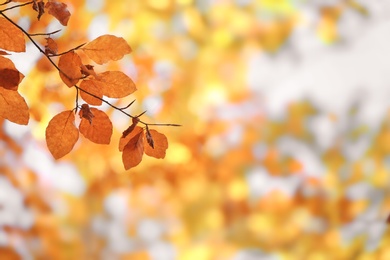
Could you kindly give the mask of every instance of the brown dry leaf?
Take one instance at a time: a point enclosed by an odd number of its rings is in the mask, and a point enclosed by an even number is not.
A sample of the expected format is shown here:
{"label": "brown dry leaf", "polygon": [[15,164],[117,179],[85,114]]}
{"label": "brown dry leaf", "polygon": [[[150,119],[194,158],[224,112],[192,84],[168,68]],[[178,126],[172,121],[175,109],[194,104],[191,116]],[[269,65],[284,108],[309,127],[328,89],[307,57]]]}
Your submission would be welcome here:
{"label": "brown dry leaf", "polygon": [[111,60],[115,61],[121,59],[125,54],[129,54],[132,50],[128,44],[123,38],[110,35],[102,35],[89,43],[82,48],[86,55],[98,64],[103,64]]}
{"label": "brown dry leaf", "polygon": [[4,18],[0,17],[0,48],[8,51],[19,52],[25,52],[25,39],[22,31],[20,30],[16,27],[10,22]]}
{"label": "brown dry leaf", "polygon": [[147,142],[148,142],[146,137],[144,141],[145,143],[145,153],[149,156],[154,157],[158,159],[160,159],[164,158],[166,153],[166,149],[168,148],[168,141],[165,135],[160,133],[155,130],[149,130],[150,134],[154,143],[154,148],[150,146]]}
{"label": "brown dry leaf", "polygon": [[81,71],[83,75],[88,76],[92,75],[92,77],[93,75],[96,79],[97,75],[94,70],[94,66],[88,64],[86,65],[83,64],[81,67]]}
{"label": "brown dry leaf", "polygon": [[82,104],[79,114],[80,118],[84,118],[88,120],[90,124],[92,124],[92,120],[94,116],[90,109],[90,108],[88,104]]}
{"label": "brown dry leaf", "polygon": [[54,16],[63,26],[67,26],[67,24],[71,14],[70,13],[67,8],[67,5],[61,2],[55,1],[54,2],[53,0],[46,3],[45,7],[48,11],[48,13]]}
{"label": "brown dry leaf", "polygon": [[102,88],[102,92],[105,96],[113,98],[121,98],[129,95],[136,91],[137,89],[134,83],[127,75],[122,72],[118,71],[108,71],[97,75],[98,76],[98,80],[102,82]]}
{"label": "brown dry leaf", "polygon": [[124,138],[123,139],[127,137],[135,128],[139,121],[140,121],[138,117],[133,117],[132,120],[132,124],[122,133],[122,137],[120,138]]}
{"label": "brown dry leaf", "polygon": [[124,148],[131,139],[136,135],[143,132],[143,128],[138,126],[135,126],[132,131],[128,133],[124,138],[123,135],[120,139],[119,144],[119,151],[123,151]]}
{"label": "brown dry leaf", "polygon": [[0,55],[10,55],[10,54],[4,51],[0,50]]}
{"label": "brown dry leaf", "polygon": [[152,137],[149,129],[147,125],[146,126],[146,131],[145,135],[147,143],[154,149],[154,144],[153,137]]}
{"label": "brown dry leaf", "polygon": [[11,60],[4,57],[0,56],[0,87],[1,87],[12,90],[17,90],[19,84],[24,77],[24,75],[19,72],[16,68]]}
{"label": "brown dry leaf", "polygon": [[45,38],[47,42],[45,46],[45,54],[49,54],[56,55],[58,52],[58,48],[57,44],[52,38],[48,37],[49,38]]}
{"label": "brown dry leaf", "polygon": [[0,87],[0,117],[5,118],[14,123],[22,125],[27,125],[29,120],[29,109],[24,99],[17,91],[9,90]]}
{"label": "brown dry leaf", "polygon": [[95,108],[90,108],[93,115],[92,123],[90,124],[88,119],[82,117],[79,127],[81,133],[88,139],[93,142],[99,144],[109,144],[113,130],[112,124],[108,116],[102,111]]}
{"label": "brown dry leaf", "polygon": [[80,85],[81,90],[80,94],[83,100],[89,104],[98,106],[102,104],[102,100],[101,100],[90,95],[83,91],[84,90],[98,97],[103,98],[102,88],[102,84],[101,82],[97,80],[92,79],[90,80],[83,80]]}
{"label": "brown dry leaf", "polygon": [[79,132],[75,125],[75,116],[72,110],[68,110],[60,113],[53,117],[50,121],[46,129],[46,142],[49,150],[55,159],[59,159],[69,153],[73,148],[79,137]]}
{"label": "brown dry leaf", "polygon": [[143,132],[139,132],[139,133],[132,137],[129,141],[125,146],[123,150],[122,156],[122,160],[125,168],[127,170],[138,165],[142,160],[142,158],[144,150],[143,136]]}
{"label": "brown dry leaf", "polygon": [[77,54],[73,51],[62,55],[61,54],[59,61],[58,66],[61,71],[60,76],[63,82],[69,87],[71,87],[78,83],[79,80],[82,76],[80,68],[82,65],[81,59],[78,54]]}
{"label": "brown dry leaf", "polygon": [[45,5],[43,1],[41,0],[41,1],[37,3],[36,0],[34,0],[33,5],[33,10],[37,11],[38,12],[38,16],[37,17],[38,21],[39,21],[41,17],[44,13],[44,7]]}

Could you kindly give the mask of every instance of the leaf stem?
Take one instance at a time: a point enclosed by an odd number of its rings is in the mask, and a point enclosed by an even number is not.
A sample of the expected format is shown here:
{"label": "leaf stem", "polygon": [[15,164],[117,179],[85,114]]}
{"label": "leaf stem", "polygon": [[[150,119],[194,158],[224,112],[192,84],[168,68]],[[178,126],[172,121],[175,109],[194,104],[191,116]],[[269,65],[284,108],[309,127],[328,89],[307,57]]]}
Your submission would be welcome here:
{"label": "leaf stem", "polygon": [[28,35],[33,36],[49,36],[53,34],[57,33],[61,31],[61,29],[51,32],[47,33],[39,33],[31,34],[31,33]]}

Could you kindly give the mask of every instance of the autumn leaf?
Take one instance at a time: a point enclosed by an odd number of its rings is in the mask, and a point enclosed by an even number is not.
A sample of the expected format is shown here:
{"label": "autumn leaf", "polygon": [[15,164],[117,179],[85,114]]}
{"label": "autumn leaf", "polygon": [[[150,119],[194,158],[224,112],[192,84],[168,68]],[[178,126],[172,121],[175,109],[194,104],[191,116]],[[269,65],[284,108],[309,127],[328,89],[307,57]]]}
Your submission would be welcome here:
{"label": "autumn leaf", "polygon": [[0,116],[7,119],[12,122],[22,125],[27,125],[29,120],[29,109],[24,99],[17,91],[9,90],[0,87]]}
{"label": "autumn leaf", "polygon": [[132,131],[129,132],[126,136],[122,136],[120,139],[119,144],[119,151],[123,151],[124,148],[129,141],[136,135],[143,132],[143,128],[138,126],[134,126]]}
{"label": "autumn leaf", "polygon": [[125,146],[123,150],[122,156],[122,160],[125,168],[127,170],[138,165],[142,160],[144,149],[143,136],[143,132],[139,132],[139,133],[132,137],[129,141]]}
{"label": "autumn leaf", "polygon": [[122,72],[118,71],[108,71],[97,75],[99,76],[97,78],[100,82],[104,83],[102,85],[102,92],[105,96],[113,98],[121,98],[129,95],[136,91],[137,89],[134,83],[127,75]]}
{"label": "autumn leaf", "polygon": [[154,142],[149,129],[147,125],[146,126],[146,131],[145,135],[147,143],[154,149]]}
{"label": "autumn leaf", "polygon": [[42,0],[37,3],[35,0],[33,3],[33,10],[37,11],[38,12],[38,16],[37,17],[38,21],[39,21],[41,17],[44,13],[44,7],[45,5],[43,1]]}
{"label": "autumn leaf", "polygon": [[160,133],[155,130],[151,130],[147,132],[149,132],[152,140],[153,140],[153,145],[154,147],[151,146],[147,136],[146,137],[144,141],[145,143],[145,154],[152,157],[159,159],[165,158],[166,152],[167,147],[168,149],[168,141],[165,135]]}
{"label": "autumn leaf", "polygon": [[140,120],[138,117],[133,117],[132,119],[132,123],[124,132],[123,130],[122,137],[123,138],[125,138],[133,131]]}
{"label": "autumn leaf", "polygon": [[10,54],[4,51],[0,50],[0,55],[10,55]]}
{"label": "autumn leaf", "polygon": [[95,143],[100,144],[109,144],[113,130],[112,124],[108,116],[102,111],[95,108],[90,108],[93,115],[92,122],[91,124],[88,119],[84,117],[81,120],[79,127],[80,131],[86,138]]}
{"label": "autumn leaf", "polygon": [[58,66],[60,70],[60,76],[63,82],[69,87],[71,87],[78,83],[79,80],[82,76],[80,68],[82,64],[81,60],[78,54],[77,54],[73,51],[60,56]]}
{"label": "autumn leaf", "polygon": [[22,31],[20,30],[16,27],[10,22],[4,18],[0,17],[0,48],[6,50],[16,52],[25,52],[25,39]]}
{"label": "autumn leaf", "polygon": [[11,60],[6,58],[2,56],[0,56],[0,87],[1,87],[12,90],[17,90],[19,85],[21,81],[24,77],[24,75],[19,72],[16,68],[14,64]]}
{"label": "autumn leaf", "polygon": [[92,120],[94,116],[90,109],[90,108],[88,104],[82,104],[79,114],[80,118],[84,118],[88,120],[90,124],[92,124]]}
{"label": "autumn leaf", "polygon": [[72,110],[68,110],[58,114],[51,119],[46,129],[46,142],[49,150],[55,159],[59,159],[69,153],[73,148],[79,137],[79,132],[75,125],[75,118],[74,114]]}
{"label": "autumn leaf", "polygon": [[53,55],[57,54],[58,50],[58,48],[57,44],[53,39],[49,37],[50,38],[45,38],[47,42],[45,46],[45,54],[51,54]]}
{"label": "autumn leaf", "polygon": [[[102,104],[102,100],[103,96],[102,91],[102,84],[100,81],[93,79],[88,80],[86,79],[81,82],[80,86],[81,90],[80,95],[83,99],[86,102],[91,105],[95,105],[98,106]],[[92,96],[87,93],[86,92],[88,92],[95,95],[96,96],[102,98],[100,99],[96,98]],[[87,91],[85,92],[83,90]]]}
{"label": "autumn leaf", "polygon": [[60,2],[53,0],[46,3],[45,7],[48,11],[48,13],[56,18],[63,26],[67,26],[67,24],[71,14],[70,13],[67,8],[67,5],[61,2]]}
{"label": "autumn leaf", "polygon": [[89,43],[81,49],[85,52],[87,56],[98,64],[103,64],[111,60],[115,61],[121,59],[125,54],[129,54],[132,50],[128,44],[122,37],[118,37],[111,35],[102,35]]}

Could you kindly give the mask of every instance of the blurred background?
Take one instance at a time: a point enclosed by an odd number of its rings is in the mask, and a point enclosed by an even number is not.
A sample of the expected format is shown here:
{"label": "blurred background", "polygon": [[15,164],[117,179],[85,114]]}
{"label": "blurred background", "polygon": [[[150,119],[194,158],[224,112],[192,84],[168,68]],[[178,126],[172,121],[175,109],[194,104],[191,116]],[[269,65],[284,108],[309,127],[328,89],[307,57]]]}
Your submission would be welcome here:
{"label": "blurred background", "polygon": [[[63,27],[46,13],[39,23],[31,6],[11,10],[7,13],[29,32],[47,32],[62,29],[54,38],[62,52],[104,34],[113,34],[125,38],[134,51],[119,61],[95,67],[95,71],[121,70],[133,79],[138,89],[136,93],[121,100],[109,99],[114,105],[123,106],[136,99],[129,111],[135,115],[147,110],[142,119],[151,123],[175,123],[183,126],[153,128],[167,136],[169,144],[165,160],[144,157],[140,166],[124,171],[118,146],[120,135],[131,123],[129,118],[105,105],[101,107],[112,119],[115,129],[110,145],[96,145],[81,137],[71,153],[58,161],[54,160],[46,147],[45,130],[50,119],[59,112],[75,108],[75,91],[62,83],[57,72],[29,42],[26,53],[10,55],[18,69],[26,76],[19,89],[30,107],[31,117],[27,127],[0,120],[0,259],[76,259],[193,260],[376,259],[390,259],[389,236],[386,219],[390,212],[389,186],[390,168],[390,115],[388,100],[390,96],[390,1],[376,0],[148,0],[142,1],[64,0],[72,14],[67,27]],[[44,46],[43,37],[36,40]]]}

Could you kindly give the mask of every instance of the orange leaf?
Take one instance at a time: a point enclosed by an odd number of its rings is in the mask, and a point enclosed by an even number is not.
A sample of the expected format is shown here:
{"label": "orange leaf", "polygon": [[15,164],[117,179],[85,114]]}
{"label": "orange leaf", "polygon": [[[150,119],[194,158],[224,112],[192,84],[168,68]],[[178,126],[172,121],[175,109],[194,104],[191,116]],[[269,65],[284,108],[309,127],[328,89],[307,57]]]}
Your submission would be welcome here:
{"label": "orange leaf", "polygon": [[75,125],[75,117],[73,111],[68,110],[60,113],[53,117],[50,121],[46,129],[46,142],[49,150],[55,159],[59,159],[69,153],[73,148],[79,137],[79,132]]}
{"label": "orange leaf", "polygon": [[144,151],[143,136],[143,132],[139,132],[139,133],[132,137],[126,145],[123,150],[122,156],[122,160],[125,168],[127,170],[138,165],[142,160],[143,153]]}
{"label": "orange leaf", "polygon": [[83,80],[80,85],[81,90],[80,94],[84,101],[91,105],[95,105],[98,106],[102,104],[102,100],[96,98],[90,95],[83,91],[84,90],[101,98],[103,98],[102,89],[102,84],[101,82],[97,80],[92,79],[90,80]]}
{"label": "orange leaf", "polygon": [[25,39],[23,33],[16,27],[10,22],[4,18],[0,18],[0,48],[6,50],[16,52],[25,52]]}
{"label": "orange leaf", "polygon": [[81,59],[78,54],[77,54],[73,51],[62,55],[61,54],[59,61],[58,66],[61,71],[60,76],[64,83],[69,87],[71,87],[78,83],[79,80],[82,76],[80,68],[82,65]]}
{"label": "orange leaf", "polygon": [[0,87],[0,116],[5,118],[12,122],[23,125],[27,125],[29,120],[29,109],[24,99],[17,91],[9,90]]}
{"label": "orange leaf", "polygon": [[45,46],[45,54],[53,54],[53,55],[57,54],[58,50],[58,48],[57,44],[53,39],[49,37],[50,38],[45,38],[47,42]]}
{"label": "orange leaf", "polygon": [[144,140],[145,144],[145,153],[149,156],[154,157],[158,159],[160,159],[164,158],[166,153],[166,149],[168,148],[168,141],[165,135],[160,133],[155,130],[150,130],[149,132],[152,138],[154,144],[154,148],[149,145],[146,139]]}
{"label": "orange leaf", "polygon": [[90,124],[89,120],[83,117],[81,120],[79,127],[81,133],[88,139],[93,142],[99,144],[109,144],[111,136],[113,131],[113,127],[111,122],[108,116],[102,111],[95,108],[90,108],[93,115],[92,122]]}
{"label": "orange leaf", "polygon": [[71,14],[70,13],[67,8],[67,5],[61,2],[58,2],[54,0],[51,1],[46,3],[45,8],[48,9],[48,13],[54,16],[63,26],[67,26],[67,24]]}
{"label": "orange leaf", "polygon": [[4,51],[0,50],[0,55],[10,55],[10,54]]}
{"label": "orange leaf", "polygon": [[17,90],[20,83],[24,77],[24,75],[19,72],[16,68],[14,64],[11,60],[6,58],[2,56],[0,56],[0,87],[1,87],[12,90]]}
{"label": "orange leaf", "polygon": [[94,61],[99,64],[103,64],[111,60],[115,61],[120,59],[126,54],[130,53],[132,50],[128,44],[123,38],[110,35],[102,35],[89,43],[82,48],[86,55]]}
{"label": "orange leaf", "polygon": [[119,151],[123,151],[124,148],[127,144],[134,136],[138,135],[138,134],[143,132],[143,128],[138,126],[135,126],[124,138],[123,135],[120,139],[119,144]]}
{"label": "orange leaf", "polygon": [[102,92],[105,96],[113,98],[121,98],[129,95],[135,91],[137,90],[135,85],[133,81],[125,74],[123,72],[117,71],[108,71],[97,75],[97,79],[104,84],[102,84]]}

